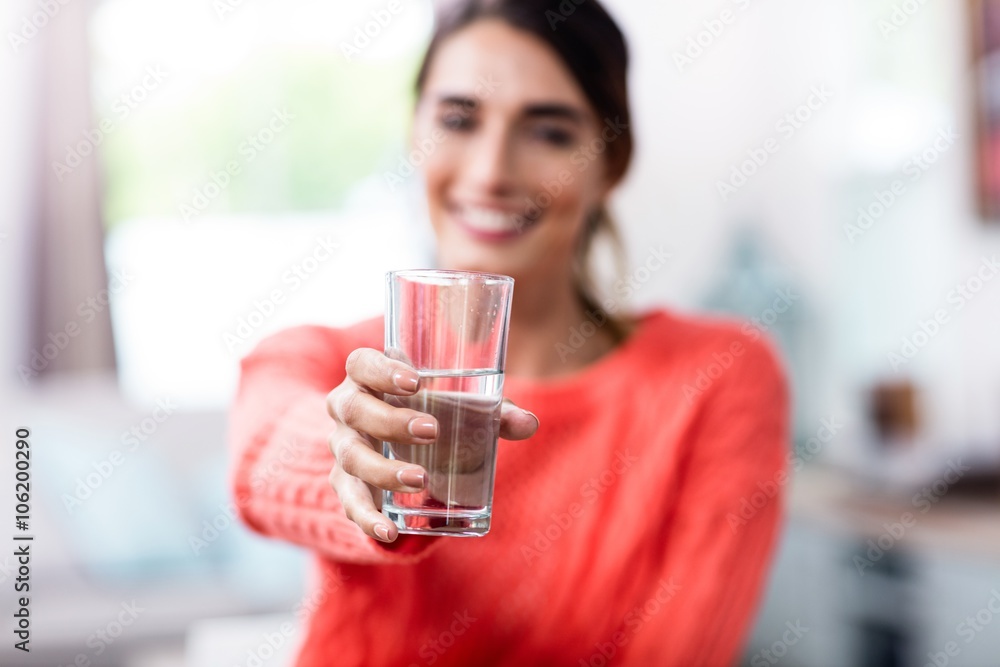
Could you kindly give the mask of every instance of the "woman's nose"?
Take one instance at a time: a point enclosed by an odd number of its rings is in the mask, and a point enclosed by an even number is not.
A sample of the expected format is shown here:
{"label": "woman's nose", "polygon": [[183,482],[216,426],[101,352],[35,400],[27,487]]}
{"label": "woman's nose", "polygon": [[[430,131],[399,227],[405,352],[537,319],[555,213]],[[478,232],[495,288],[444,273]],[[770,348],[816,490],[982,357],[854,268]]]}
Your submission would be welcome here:
{"label": "woman's nose", "polygon": [[504,194],[512,189],[513,170],[511,150],[507,133],[499,129],[492,129],[481,134],[478,141],[472,143],[465,165],[465,174],[471,184],[478,189],[493,194]]}

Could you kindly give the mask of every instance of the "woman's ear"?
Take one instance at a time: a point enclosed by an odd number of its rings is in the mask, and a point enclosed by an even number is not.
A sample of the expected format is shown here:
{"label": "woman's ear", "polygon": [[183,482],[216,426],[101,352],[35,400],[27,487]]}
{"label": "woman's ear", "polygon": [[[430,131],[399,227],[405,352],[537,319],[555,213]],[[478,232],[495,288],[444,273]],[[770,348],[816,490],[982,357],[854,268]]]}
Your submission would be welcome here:
{"label": "woman's ear", "polygon": [[620,179],[611,179],[604,169],[605,171],[598,186],[598,199],[596,205],[598,210],[606,209],[611,195],[617,186]]}
{"label": "woman's ear", "polygon": [[600,181],[598,187],[598,195],[601,205],[606,206],[611,195],[624,178],[624,172],[616,165],[612,164],[612,159],[607,149],[601,156],[601,165],[602,169]]}

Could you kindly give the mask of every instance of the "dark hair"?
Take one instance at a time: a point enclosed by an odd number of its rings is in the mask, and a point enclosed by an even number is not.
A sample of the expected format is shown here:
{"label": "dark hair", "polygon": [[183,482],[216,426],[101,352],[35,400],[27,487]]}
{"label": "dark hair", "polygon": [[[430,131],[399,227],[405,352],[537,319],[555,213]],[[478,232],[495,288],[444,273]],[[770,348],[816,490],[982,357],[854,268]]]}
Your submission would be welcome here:
{"label": "dark hair", "polygon": [[[434,33],[416,78],[416,90],[419,97],[423,89],[431,62],[440,43],[456,32],[480,19],[495,18],[534,36],[552,47],[578,83],[601,123],[615,124],[621,133],[606,143],[603,152],[607,177],[612,184],[618,182],[627,170],[634,150],[627,87],[628,50],[622,32],[607,11],[595,0],[452,0],[438,6]],[[589,310],[602,309],[596,301],[595,289],[588,268],[588,261],[594,238],[602,232],[610,237],[620,270],[624,253],[618,232],[607,211],[602,207],[589,217],[578,245],[575,260],[576,290],[585,308]],[[617,339],[625,338],[625,323],[608,317],[609,328]]]}

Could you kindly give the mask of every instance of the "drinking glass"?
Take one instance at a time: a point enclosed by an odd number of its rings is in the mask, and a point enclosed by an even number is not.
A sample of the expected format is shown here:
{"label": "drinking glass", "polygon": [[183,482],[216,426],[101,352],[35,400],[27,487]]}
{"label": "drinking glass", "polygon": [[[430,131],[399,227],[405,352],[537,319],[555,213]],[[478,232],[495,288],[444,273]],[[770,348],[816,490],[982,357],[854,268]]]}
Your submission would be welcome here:
{"label": "drinking glass", "polygon": [[387,403],[433,415],[438,421],[438,437],[432,445],[414,445],[383,442],[383,453],[387,458],[421,466],[428,472],[428,486],[417,494],[383,490],[382,512],[396,524],[400,533],[463,536],[483,536],[490,527],[509,318],[514,279],[506,276],[466,271],[426,270],[390,271],[386,276],[385,355],[413,366],[420,378],[417,392],[409,396],[384,395]]}

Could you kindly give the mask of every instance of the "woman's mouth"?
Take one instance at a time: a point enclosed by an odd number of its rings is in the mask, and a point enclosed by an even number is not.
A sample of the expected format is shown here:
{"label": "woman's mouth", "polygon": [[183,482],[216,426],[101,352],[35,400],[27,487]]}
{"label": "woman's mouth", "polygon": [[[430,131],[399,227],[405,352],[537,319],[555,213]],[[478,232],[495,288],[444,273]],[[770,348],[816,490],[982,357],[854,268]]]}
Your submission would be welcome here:
{"label": "woman's mouth", "polygon": [[505,241],[519,237],[538,222],[539,215],[531,216],[524,212],[516,209],[466,204],[453,205],[450,209],[451,216],[456,223],[472,236],[482,241]]}

